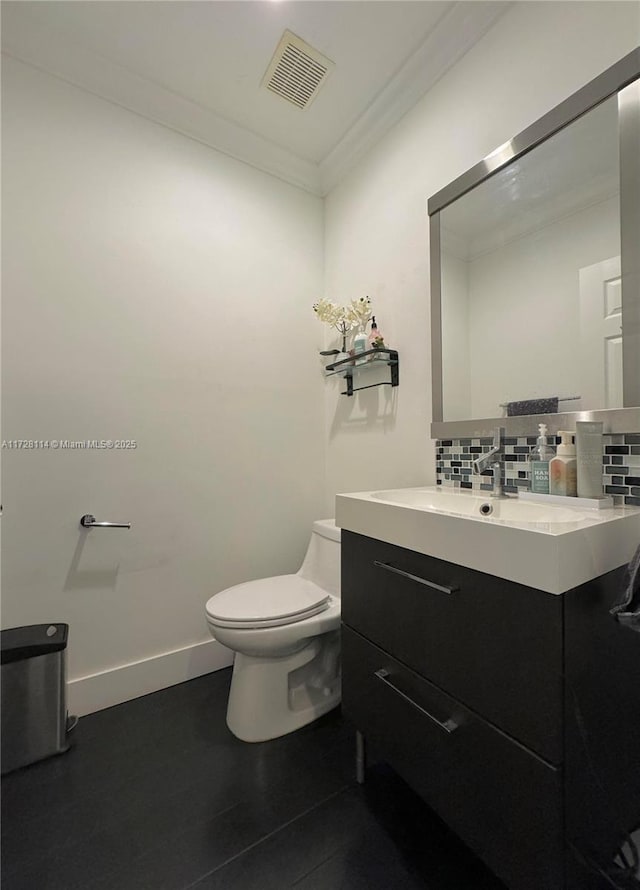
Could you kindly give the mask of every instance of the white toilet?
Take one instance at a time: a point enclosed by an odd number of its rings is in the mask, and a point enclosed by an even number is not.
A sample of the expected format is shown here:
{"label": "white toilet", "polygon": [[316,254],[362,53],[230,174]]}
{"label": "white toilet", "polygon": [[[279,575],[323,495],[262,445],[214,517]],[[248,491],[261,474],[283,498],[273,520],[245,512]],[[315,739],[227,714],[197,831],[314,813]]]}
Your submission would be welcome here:
{"label": "white toilet", "polygon": [[206,605],[207,622],[214,638],[236,653],[227,711],[227,726],[238,738],[250,742],[265,741],[291,732],[309,723],[339,704],[341,695],[340,648],[340,530],[332,519],[314,521],[306,557],[296,575],[285,575],[246,582],[224,590],[210,598]]}

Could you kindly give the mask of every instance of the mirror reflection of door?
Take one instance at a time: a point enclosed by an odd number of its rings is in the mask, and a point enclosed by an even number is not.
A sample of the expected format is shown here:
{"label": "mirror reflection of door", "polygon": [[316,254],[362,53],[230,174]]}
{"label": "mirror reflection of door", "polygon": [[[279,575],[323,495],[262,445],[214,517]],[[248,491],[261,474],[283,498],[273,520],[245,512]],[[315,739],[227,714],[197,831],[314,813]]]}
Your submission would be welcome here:
{"label": "mirror reflection of door", "polygon": [[581,374],[582,406],[587,409],[623,407],[622,318],[621,285],[621,270],[620,257],[618,256],[579,269]]}

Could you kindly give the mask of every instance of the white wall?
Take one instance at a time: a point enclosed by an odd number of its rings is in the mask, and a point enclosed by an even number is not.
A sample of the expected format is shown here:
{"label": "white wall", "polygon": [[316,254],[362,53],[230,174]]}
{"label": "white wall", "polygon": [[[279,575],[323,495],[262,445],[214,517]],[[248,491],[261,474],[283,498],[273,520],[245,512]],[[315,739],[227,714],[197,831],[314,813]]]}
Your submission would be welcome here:
{"label": "white wall", "polygon": [[336,491],[412,484],[435,480],[433,447],[429,440],[431,399],[427,198],[634,48],[640,40],[640,5],[635,2],[517,2],[368,155],[358,168],[327,197],[325,227],[325,293],[339,300],[368,292],[390,343],[400,351],[400,379],[393,421],[378,423],[382,388],[355,396],[348,408],[331,390],[327,396],[327,449],[328,504]]}
{"label": "white wall", "polygon": [[[71,706],[82,713],[229,662],[229,654],[209,638],[203,606],[212,593],[241,580],[297,570],[312,522],[324,512],[323,386],[317,356],[320,331],[310,306],[322,291],[322,200],[13,60],[4,67],[3,197],[4,395],[3,434],[6,439],[136,439],[137,451],[3,450],[3,626],[56,621],[70,622],[69,674],[72,681],[139,661],[139,666],[71,685]],[[101,520],[132,521],[132,531],[78,531],[79,517],[88,511]],[[152,662],[143,661],[176,650],[179,654]]]}

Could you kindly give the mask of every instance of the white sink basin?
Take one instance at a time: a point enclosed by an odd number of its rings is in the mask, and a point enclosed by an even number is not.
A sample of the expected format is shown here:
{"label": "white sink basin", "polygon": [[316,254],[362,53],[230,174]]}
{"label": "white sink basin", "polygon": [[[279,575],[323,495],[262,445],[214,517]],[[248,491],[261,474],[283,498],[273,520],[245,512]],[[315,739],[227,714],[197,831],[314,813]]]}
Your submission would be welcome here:
{"label": "white sink basin", "polygon": [[449,489],[438,486],[338,494],[336,498],[336,524],[344,529],[552,593],[560,594],[629,562],[640,540],[640,507],[615,507],[600,510],[546,503],[530,502],[513,497],[492,499],[489,493]]}
{"label": "white sink basin", "polygon": [[494,522],[506,522],[519,525],[567,523],[577,524],[589,518],[589,512],[576,508],[519,501],[517,497],[491,498],[489,493],[478,494],[462,490],[454,491],[425,487],[426,488],[400,489],[372,492],[370,498],[390,503],[409,506],[414,508],[479,519]]}

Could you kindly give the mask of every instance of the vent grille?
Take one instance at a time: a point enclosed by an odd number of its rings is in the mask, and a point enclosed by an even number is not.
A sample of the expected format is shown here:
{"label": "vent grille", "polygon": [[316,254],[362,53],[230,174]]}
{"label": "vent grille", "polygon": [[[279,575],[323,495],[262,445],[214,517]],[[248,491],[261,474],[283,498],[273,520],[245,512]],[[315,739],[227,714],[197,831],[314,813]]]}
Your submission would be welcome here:
{"label": "vent grille", "polygon": [[300,38],[288,30],[284,34],[276,50],[263,80],[263,86],[301,109],[306,108],[315,97],[335,64]]}

